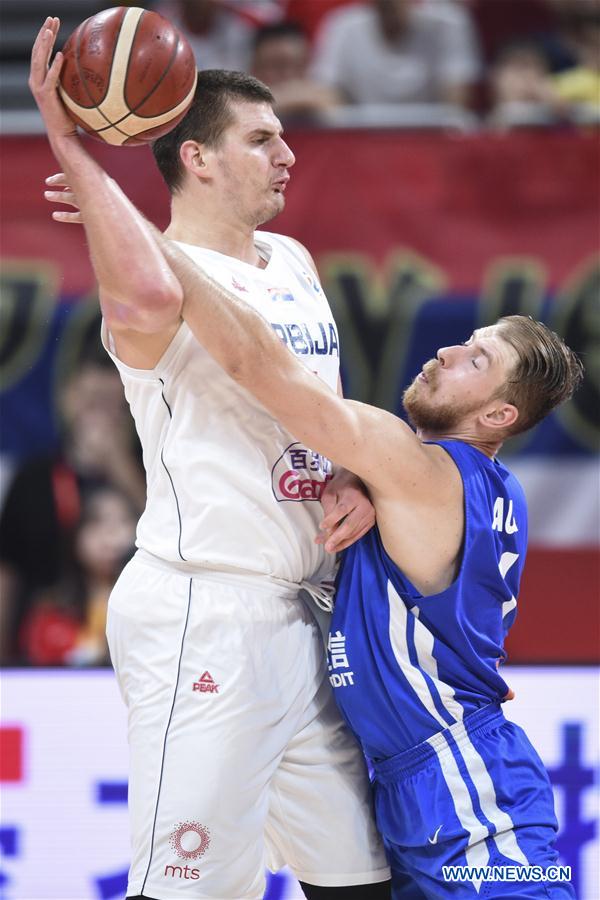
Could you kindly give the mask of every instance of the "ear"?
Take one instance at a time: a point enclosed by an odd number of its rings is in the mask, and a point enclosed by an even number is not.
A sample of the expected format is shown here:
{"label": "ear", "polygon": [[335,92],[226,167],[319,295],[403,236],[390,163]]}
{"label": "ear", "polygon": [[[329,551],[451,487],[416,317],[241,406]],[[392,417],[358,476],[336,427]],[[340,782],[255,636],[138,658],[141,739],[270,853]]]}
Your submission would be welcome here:
{"label": "ear", "polygon": [[207,163],[207,154],[204,145],[192,140],[189,140],[182,143],[179,149],[180,158],[186,170],[195,177],[205,180],[208,174]]}
{"label": "ear", "polygon": [[499,400],[483,411],[480,417],[480,422],[487,428],[504,430],[511,427],[517,421],[519,413],[517,407],[505,401]]}

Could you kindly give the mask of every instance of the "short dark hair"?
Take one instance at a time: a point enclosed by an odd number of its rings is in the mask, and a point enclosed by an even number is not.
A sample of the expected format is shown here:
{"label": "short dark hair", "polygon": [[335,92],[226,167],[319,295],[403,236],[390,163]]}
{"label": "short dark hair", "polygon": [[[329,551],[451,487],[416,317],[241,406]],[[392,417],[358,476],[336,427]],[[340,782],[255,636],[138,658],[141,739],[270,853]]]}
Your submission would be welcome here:
{"label": "short dark hair", "polygon": [[569,399],[582,381],[584,373],[583,365],[577,356],[556,333],[550,330],[546,325],[527,316],[511,315],[500,319],[497,324],[499,335],[517,352],[518,360],[498,395],[517,408],[520,415],[510,431],[509,437],[524,432],[538,423],[557,406]]}
{"label": "short dark hair", "polygon": [[204,70],[199,72],[195,95],[190,108],[184,118],[172,131],[152,143],[152,150],[159,169],[171,193],[176,192],[180,187],[183,180],[184,168],[179,155],[179,150],[184,141],[193,140],[211,147],[217,146],[225,130],[233,120],[233,115],[229,101],[238,100],[254,103],[265,103],[274,104],[274,98],[268,87],[252,76],[240,72],[224,70]]}

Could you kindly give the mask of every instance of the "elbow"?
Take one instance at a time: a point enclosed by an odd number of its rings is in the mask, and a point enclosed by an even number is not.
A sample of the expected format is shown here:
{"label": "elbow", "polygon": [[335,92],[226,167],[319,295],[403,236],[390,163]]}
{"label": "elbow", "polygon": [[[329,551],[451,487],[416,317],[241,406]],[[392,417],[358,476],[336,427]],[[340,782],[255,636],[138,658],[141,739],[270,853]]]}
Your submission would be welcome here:
{"label": "elbow", "polygon": [[182,298],[181,290],[167,290],[155,285],[149,286],[138,285],[135,292],[108,295],[105,288],[101,285],[101,303],[104,316],[110,327],[131,329],[144,334],[155,334],[170,327],[181,318]]}
{"label": "elbow", "polygon": [[137,331],[148,333],[154,333],[168,326],[181,317],[181,313],[183,298],[181,290],[166,289],[153,285],[138,293],[132,305],[137,324]]}
{"label": "elbow", "polygon": [[143,304],[149,309],[153,311],[168,310],[171,312],[175,310],[180,314],[183,303],[183,291],[178,281],[174,279],[174,282],[162,284],[163,285],[150,284],[146,285],[146,289],[142,296],[144,297]]}
{"label": "elbow", "polygon": [[179,281],[170,269],[166,268],[157,273],[142,270],[131,273],[131,282],[134,286],[134,293],[138,304],[151,310],[157,310],[176,307],[181,310],[183,302],[183,289]]}
{"label": "elbow", "polygon": [[101,289],[125,305],[152,311],[177,307],[180,311],[183,301],[183,289],[178,279],[168,267],[150,268],[139,264],[135,259],[129,264],[124,264],[118,273],[112,268],[107,272],[98,271],[97,276]]}

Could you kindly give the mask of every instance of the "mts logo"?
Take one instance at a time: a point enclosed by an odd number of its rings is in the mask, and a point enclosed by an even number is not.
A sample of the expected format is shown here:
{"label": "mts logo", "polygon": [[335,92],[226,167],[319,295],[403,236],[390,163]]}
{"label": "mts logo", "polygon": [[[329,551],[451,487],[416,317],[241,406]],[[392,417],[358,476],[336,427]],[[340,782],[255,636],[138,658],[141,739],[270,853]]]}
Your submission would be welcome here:
{"label": "mts logo", "polygon": [[187,865],[184,866],[170,865],[165,866],[164,876],[167,877],[189,880],[198,880],[200,877],[200,872],[198,868],[191,868]]}
{"label": "mts logo", "polygon": [[214,693],[218,693],[219,685],[215,683],[211,675],[207,670],[200,677],[198,681],[193,683],[193,692]]}

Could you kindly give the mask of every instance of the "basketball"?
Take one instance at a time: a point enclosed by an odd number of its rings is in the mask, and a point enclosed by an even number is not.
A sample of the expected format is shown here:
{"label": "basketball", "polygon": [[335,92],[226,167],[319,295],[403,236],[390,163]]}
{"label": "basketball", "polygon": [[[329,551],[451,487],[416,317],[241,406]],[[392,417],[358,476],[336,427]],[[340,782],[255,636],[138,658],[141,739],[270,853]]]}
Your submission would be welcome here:
{"label": "basketball", "polygon": [[60,78],[59,93],[70,117],[86,132],[108,144],[129,146],[148,143],[167,133],[183,118],[193,100],[197,77],[194,55],[188,42],[166,19],[157,13],[134,7],[115,7],[98,13],[82,22],[69,37],[63,49],[64,59]]}

